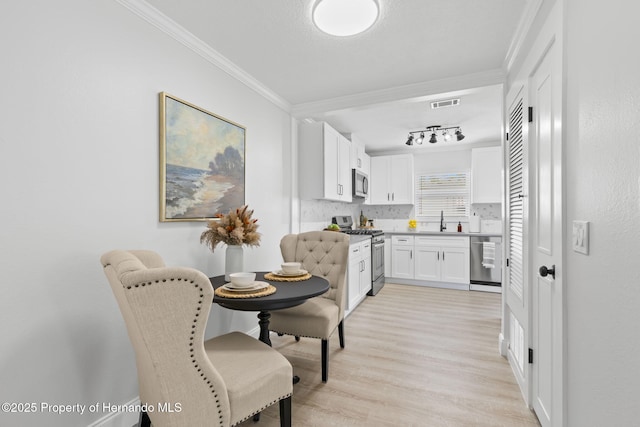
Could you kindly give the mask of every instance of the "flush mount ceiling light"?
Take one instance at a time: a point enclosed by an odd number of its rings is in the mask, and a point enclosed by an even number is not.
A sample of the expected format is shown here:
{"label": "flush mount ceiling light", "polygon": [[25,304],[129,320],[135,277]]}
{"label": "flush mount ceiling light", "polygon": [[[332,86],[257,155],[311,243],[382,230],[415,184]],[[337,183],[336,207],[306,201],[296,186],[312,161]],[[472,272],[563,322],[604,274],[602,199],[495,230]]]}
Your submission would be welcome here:
{"label": "flush mount ceiling light", "polygon": [[363,32],[373,25],[379,16],[379,8],[376,0],[318,0],[313,9],[312,15],[315,25],[322,31],[328,34],[336,36],[351,36]]}
{"label": "flush mount ceiling light", "polygon": [[[460,127],[456,126],[452,127],[446,127],[444,128],[439,125],[433,125],[425,128],[425,130],[421,130],[413,131],[409,132],[408,138],[405,144],[411,146],[415,144],[418,145],[422,145],[425,137],[425,133],[430,134],[429,143],[437,143],[437,132],[440,132],[442,136],[445,141],[449,141],[452,137],[449,131],[455,129],[454,133],[457,141],[464,140],[465,136],[462,132]],[[414,136],[414,134],[420,134],[416,139]]]}

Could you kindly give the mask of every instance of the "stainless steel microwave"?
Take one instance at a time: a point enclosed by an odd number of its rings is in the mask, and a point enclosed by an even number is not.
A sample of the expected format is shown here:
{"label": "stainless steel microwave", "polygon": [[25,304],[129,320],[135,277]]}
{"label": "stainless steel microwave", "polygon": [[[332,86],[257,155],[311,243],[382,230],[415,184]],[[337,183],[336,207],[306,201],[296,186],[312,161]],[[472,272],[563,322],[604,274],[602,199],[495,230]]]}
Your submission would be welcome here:
{"label": "stainless steel microwave", "polygon": [[368,188],[368,176],[362,172],[356,169],[352,169],[352,196],[356,198],[367,198],[369,189]]}

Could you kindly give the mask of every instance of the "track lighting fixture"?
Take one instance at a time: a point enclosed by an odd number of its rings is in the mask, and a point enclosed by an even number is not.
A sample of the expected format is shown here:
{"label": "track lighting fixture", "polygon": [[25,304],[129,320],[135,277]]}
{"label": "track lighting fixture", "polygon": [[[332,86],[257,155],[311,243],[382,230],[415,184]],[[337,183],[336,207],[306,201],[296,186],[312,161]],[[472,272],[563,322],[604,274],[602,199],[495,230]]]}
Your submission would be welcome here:
{"label": "track lighting fixture", "polygon": [[[461,130],[458,126],[444,128],[439,125],[433,125],[431,126],[427,126],[425,130],[409,131],[408,138],[406,144],[410,146],[414,144],[414,138],[416,145],[422,145],[425,137],[425,132],[430,133],[429,143],[438,143],[437,132],[440,132],[445,142],[450,140],[452,136],[448,131],[456,129],[454,133],[457,141],[462,141],[465,137]],[[420,134],[416,139],[414,136],[414,134]]]}
{"label": "track lighting fixture", "polygon": [[410,133],[406,142],[406,145],[411,146],[413,145],[414,136],[411,134]]}

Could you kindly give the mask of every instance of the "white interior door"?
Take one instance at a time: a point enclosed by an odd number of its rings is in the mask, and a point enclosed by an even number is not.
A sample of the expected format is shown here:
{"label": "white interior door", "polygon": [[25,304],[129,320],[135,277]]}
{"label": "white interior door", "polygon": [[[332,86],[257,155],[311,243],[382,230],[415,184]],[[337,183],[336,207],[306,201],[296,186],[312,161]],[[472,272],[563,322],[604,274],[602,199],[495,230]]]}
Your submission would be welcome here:
{"label": "white interior door", "polygon": [[562,426],[563,338],[563,325],[562,312],[563,300],[562,277],[563,229],[562,180],[562,134],[561,129],[562,107],[562,80],[560,49],[556,44],[552,44],[530,78],[530,97],[533,108],[532,121],[529,126],[531,139],[533,195],[532,201],[531,266],[530,272],[531,294],[531,346],[533,353],[531,380],[531,402],[542,426]]}
{"label": "white interior door", "polygon": [[505,330],[508,346],[506,353],[525,399],[529,402],[529,381],[530,371],[528,361],[529,335],[529,282],[525,280],[528,267],[526,260],[528,259],[528,199],[528,151],[526,117],[528,101],[525,97],[525,87],[520,85],[508,98],[506,156],[506,206],[507,224],[505,237],[507,262],[503,291],[506,301],[504,315]]}

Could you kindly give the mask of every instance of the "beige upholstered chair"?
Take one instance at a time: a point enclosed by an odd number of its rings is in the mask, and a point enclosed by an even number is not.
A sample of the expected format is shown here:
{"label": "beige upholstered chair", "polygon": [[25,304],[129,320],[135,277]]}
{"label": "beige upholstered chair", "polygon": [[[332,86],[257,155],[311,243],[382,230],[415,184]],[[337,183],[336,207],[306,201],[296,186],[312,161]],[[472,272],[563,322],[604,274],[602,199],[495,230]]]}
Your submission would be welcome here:
{"label": "beige upholstered chair", "polygon": [[346,291],[346,273],[348,266],[348,260],[349,236],[343,233],[327,231],[314,231],[298,234],[291,234],[282,238],[280,245],[282,255],[285,262],[301,262],[304,269],[314,275],[326,278],[329,282],[331,287],[325,294],[308,300],[301,305],[283,310],[276,310],[271,313],[270,330],[281,334],[294,335],[298,340],[301,336],[321,339],[322,353],[322,381],[326,383],[328,376],[328,340],[337,328],[339,333],[340,345],[344,349],[344,331],[343,327],[344,309],[347,298]]}
{"label": "beige upholstered chair", "polygon": [[204,341],[204,334],[214,294],[209,279],[202,273],[192,268],[166,268],[160,256],[150,251],[126,251],[116,250],[105,254],[100,258],[105,272],[120,307],[136,357],[141,404],[154,405],[155,409],[159,404],[180,405],[180,409],[173,412],[155,410],[141,416],[141,424],[152,422],[155,427],[168,426],[230,426],[256,415],[272,404],[279,402],[281,426],[291,426],[292,367],[284,357],[264,343],[239,332],[234,332]]}

